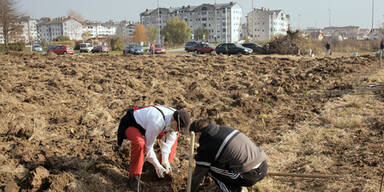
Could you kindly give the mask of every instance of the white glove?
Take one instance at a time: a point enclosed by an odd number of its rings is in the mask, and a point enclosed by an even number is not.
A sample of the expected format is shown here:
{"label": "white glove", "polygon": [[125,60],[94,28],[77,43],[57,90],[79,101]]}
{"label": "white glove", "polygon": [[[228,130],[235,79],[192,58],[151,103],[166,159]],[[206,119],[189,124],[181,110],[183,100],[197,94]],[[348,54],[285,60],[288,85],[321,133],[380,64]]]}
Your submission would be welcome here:
{"label": "white glove", "polygon": [[164,178],[164,174],[166,171],[166,170],[163,166],[159,165],[161,166],[155,166],[155,169],[158,177],[160,178]]}
{"label": "white glove", "polygon": [[167,158],[162,158],[162,165],[164,166],[166,174],[168,174],[172,172],[172,168]]}

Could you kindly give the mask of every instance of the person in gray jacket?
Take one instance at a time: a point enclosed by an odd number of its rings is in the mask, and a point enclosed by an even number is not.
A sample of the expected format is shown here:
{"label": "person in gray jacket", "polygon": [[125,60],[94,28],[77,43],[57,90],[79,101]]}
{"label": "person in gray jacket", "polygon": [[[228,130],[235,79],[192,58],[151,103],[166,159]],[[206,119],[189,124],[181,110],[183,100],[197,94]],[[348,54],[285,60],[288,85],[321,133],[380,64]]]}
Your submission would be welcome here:
{"label": "person in gray jacket", "polygon": [[219,126],[206,120],[196,120],[191,126],[190,130],[195,132],[198,139],[199,146],[195,158],[196,162],[196,166],[193,173],[192,180],[191,191],[196,192],[198,189],[205,176],[210,176],[221,190],[225,192],[228,191],[232,192],[243,191],[247,191],[246,187],[250,187],[265,177],[267,170],[266,154],[258,147],[244,134],[233,128],[225,126]]}

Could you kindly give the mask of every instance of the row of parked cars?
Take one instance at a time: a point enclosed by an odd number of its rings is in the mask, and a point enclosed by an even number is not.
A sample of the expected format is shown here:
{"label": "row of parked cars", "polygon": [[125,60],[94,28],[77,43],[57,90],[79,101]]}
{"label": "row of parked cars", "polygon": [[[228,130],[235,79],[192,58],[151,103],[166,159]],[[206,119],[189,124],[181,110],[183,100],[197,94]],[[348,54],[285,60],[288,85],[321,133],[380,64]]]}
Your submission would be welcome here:
{"label": "row of parked cars", "polygon": [[218,54],[252,54],[250,53],[264,54],[266,53],[265,48],[264,48],[260,45],[253,43],[236,44],[234,43],[222,43],[215,47],[211,44],[204,42],[190,41],[185,44],[185,48],[184,48],[186,52],[194,52],[197,54],[207,53],[211,53],[215,51]]}
{"label": "row of parked cars", "polygon": [[87,53],[91,52],[94,53],[107,53],[109,52],[109,48],[106,46],[98,45],[100,46],[95,46],[95,47],[90,43],[81,43],[80,46],[80,53],[86,52]]}
{"label": "row of parked cars", "polygon": [[[47,52],[52,52],[61,55],[70,54],[74,54],[75,52],[72,46],[66,45],[56,45],[52,44],[48,46]],[[90,52],[95,53],[107,53],[109,52],[109,48],[105,46],[97,46],[93,47],[90,43],[81,43],[80,46],[80,53],[86,52],[86,53]]]}
{"label": "row of parked cars", "polygon": [[166,50],[164,46],[160,44],[158,44],[154,45],[154,47],[153,51],[150,45],[144,47],[138,44],[126,44],[123,49],[123,53],[124,55],[129,54],[141,55],[144,54],[145,51],[148,51],[149,53],[158,54],[165,54],[166,52]]}

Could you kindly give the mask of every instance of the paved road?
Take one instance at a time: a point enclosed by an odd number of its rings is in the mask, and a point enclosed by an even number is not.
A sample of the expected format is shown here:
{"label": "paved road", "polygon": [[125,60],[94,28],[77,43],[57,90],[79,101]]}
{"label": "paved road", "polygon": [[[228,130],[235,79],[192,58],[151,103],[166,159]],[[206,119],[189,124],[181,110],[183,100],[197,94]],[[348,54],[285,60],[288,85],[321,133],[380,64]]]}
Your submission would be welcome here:
{"label": "paved road", "polygon": [[176,49],[166,50],[167,53],[186,53],[184,50],[184,48],[178,48],[180,49]]}

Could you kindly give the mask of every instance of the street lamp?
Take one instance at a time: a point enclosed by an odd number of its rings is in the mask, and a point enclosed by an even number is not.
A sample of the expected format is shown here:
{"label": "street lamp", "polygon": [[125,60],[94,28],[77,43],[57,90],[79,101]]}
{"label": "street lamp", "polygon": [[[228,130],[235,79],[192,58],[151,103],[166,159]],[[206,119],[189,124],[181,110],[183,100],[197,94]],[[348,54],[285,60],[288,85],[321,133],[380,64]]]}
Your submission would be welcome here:
{"label": "street lamp", "polygon": [[157,17],[158,31],[158,43],[160,44],[161,43],[160,28],[160,17],[159,13],[160,15],[159,4],[159,0],[157,0]]}

